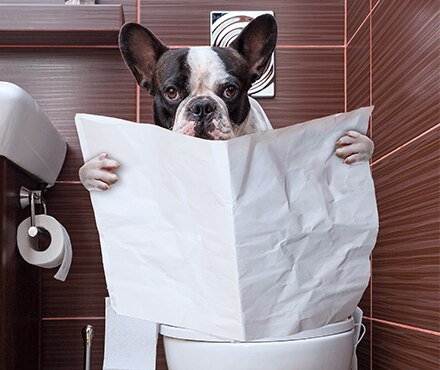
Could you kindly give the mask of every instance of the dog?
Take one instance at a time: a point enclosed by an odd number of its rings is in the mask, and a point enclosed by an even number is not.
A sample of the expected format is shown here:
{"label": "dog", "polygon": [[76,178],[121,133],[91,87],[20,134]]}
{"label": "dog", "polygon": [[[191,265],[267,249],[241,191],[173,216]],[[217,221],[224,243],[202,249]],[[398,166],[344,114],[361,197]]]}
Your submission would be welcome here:
{"label": "dog", "polygon": [[[183,134],[210,140],[225,140],[244,135],[269,129],[258,124],[250,118],[251,108],[248,92],[252,84],[263,74],[269,63],[276,45],[277,35],[277,23],[272,15],[266,14],[256,18],[248,24],[228,47],[196,47],[173,49],[168,48],[148,29],[136,23],[127,23],[121,29],[119,36],[119,47],[124,60],[139,85],[153,97],[153,115],[155,124]],[[117,161],[108,157],[107,153],[103,153],[85,163],[79,170],[79,177],[86,189],[101,191],[107,190],[119,180],[115,172],[120,165]],[[374,144],[368,137],[355,131],[349,131],[336,142],[338,148],[334,153],[348,164],[368,160],[372,155]]]}

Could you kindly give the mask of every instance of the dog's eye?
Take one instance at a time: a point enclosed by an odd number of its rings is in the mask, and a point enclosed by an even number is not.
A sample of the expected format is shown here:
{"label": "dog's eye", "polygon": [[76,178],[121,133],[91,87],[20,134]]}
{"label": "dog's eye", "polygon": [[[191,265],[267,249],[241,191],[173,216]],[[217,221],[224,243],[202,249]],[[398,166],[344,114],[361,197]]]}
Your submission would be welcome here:
{"label": "dog's eye", "polygon": [[176,100],[180,99],[180,96],[176,88],[174,87],[168,87],[165,91],[164,93],[166,97],[170,100]]}
{"label": "dog's eye", "polygon": [[227,86],[223,93],[224,96],[229,99],[235,97],[238,93],[238,89],[237,87],[233,85],[228,85],[230,86]]}

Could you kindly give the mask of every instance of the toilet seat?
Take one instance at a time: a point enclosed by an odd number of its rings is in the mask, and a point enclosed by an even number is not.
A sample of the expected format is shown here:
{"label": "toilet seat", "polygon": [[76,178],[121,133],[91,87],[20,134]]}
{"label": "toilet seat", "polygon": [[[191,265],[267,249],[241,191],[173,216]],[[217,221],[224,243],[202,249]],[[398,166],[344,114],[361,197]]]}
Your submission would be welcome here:
{"label": "toilet seat", "polygon": [[219,338],[194,331],[166,325],[162,325],[160,331],[164,338],[164,348],[169,370],[299,370],[350,370],[352,365],[355,341],[354,334],[354,321],[351,317],[341,322],[326,325],[320,328],[305,331],[283,338],[267,338],[262,340],[243,342],[236,342]]}
{"label": "toilet seat", "polygon": [[[301,332],[290,336],[279,338],[268,338],[252,341],[253,342],[274,342],[291,341],[307,339],[328,336],[350,331],[354,328],[354,319],[351,317],[346,320],[340,322],[329,324],[319,328],[307,330]],[[195,330],[186,329],[162,324],[160,327],[160,333],[164,336],[178,339],[205,342],[231,342],[231,340],[213,336],[195,331]]]}

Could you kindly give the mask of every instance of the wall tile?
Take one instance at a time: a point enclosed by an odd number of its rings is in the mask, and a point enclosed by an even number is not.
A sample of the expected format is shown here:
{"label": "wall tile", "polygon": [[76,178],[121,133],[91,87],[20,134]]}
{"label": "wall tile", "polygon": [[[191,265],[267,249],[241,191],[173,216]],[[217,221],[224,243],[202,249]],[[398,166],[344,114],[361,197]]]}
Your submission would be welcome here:
{"label": "wall tile", "polygon": [[358,305],[362,310],[364,314],[364,316],[371,316],[370,303],[371,285],[371,281],[370,281]]}
{"label": "wall tile", "polygon": [[369,22],[366,22],[355,36],[347,48],[347,110],[349,111],[361,107],[370,105],[370,29]]}
{"label": "wall tile", "polygon": [[57,184],[49,190],[47,196],[48,214],[54,217],[63,224],[70,236],[73,250],[73,260],[70,272],[65,282],[61,282],[52,278],[57,269],[43,270],[42,289],[42,317],[53,317],[104,316],[105,312],[104,298],[108,295],[103,271],[99,239],[90,200],[89,192],[79,184]]}
{"label": "wall tile", "polygon": [[[276,51],[276,97],[272,99],[259,99],[274,127],[278,128],[320,117],[344,111],[344,64],[343,49],[336,48],[334,49],[284,49]],[[145,91],[141,91],[141,122],[152,122],[151,111],[152,100]]]}
{"label": "wall tile", "polygon": [[[362,22],[369,13],[370,11],[370,0],[347,0],[347,43],[360,26]],[[368,24],[368,20],[366,23]]]}
{"label": "wall tile", "polygon": [[166,43],[177,45],[209,45],[209,22],[210,12],[214,10],[274,10],[279,24],[279,44],[299,44],[303,45],[316,44],[344,45],[344,0],[321,0],[305,1],[276,0],[272,1],[262,0],[257,0],[250,2],[229,0],[220,2],[211,0],[179,1],[175,0],[169,1],[141,0],[141,23],[150,29],[162,40]]}
{"label": "wall tile", "polygon": [[163,336],[159,334],[157,349],[156,369],[157,370],[168,370],[167,364],[166,362],[164,346],[163,340]]}
{"label": "wall tile", "polygon": [[439,351],[439,337],[434,335],[375,322],[373,324],[373,364],[372,369],[377,370],[439,370],[440,364],[438,355]]}
{"label": "wall tile", "polygon": [[[24,4],[20,5],[10,4],[2,4],[1,8],[2,16],[1,28],[2,42],[3,44],[4,31],[23,30],[32,35],[38,35],[39,31],[62,32],[66,39],[76,36],[75,31],[80,30],[89,30],[88,38],[92,38],[97,34],[103,32],[112,33],[115,37],[124,19],[123,14],[123,9],[121,5],[113,6],[63,6],[65,5],[57,6],[46,4],[43,1],[39,4]],[[95,10],[99,9],[99,13]]]}
{"label": "wall tile", "polygon": [[[95,0],[96,4],[119,4],[123,5],[125,17],[126,22],[136,21],[136,0]],[[3,3],[14,4],[43,4],[41,3],[48,4],[64,4],[64,0],[8,0]]]}
{"label": "wall tile", "polygon": [[438,1],[385,0],[380,2],[372,17],[373,35],[373,103],[375,107],[373,114],[373,135],[376,146],[374,158],[378,158],[420,134],[440,121],[438,90],[440,83],[439,65],[440,45],[439,41],[440,31]]}
{"label": "wall tile", "polygon": [[290,49],[288,50],[278,50],[276,57],[276,99],[261,99],[259,100],[275,128],[283,127],[343,111],[344,107],[343,60],[343,49]]}
{"label": "wall tile", "polygon": [[[7,3],[10,4],[40,4],[43,2],[40,0],[8,0]],[[64,0],[44,0],[44,3],[47,4],[64,4]]]}
{"label": "wall tile", "polygon": [[89,320],[86,319],[82,320],[42,321],[42,348],[41,348],[42,362],[41,370],[83,370],[84,349],[82,335],[82,328],[87,325],[91,325],[95,328],[94,338],[92,343],[91,366],[92,369],[102,369],[103,360],[104,338],[104,320]]}
{"label": "wall tile", "polygon": [[78,170],[83,162],[74,122],[75,113],[87,113],[113,116],[130,120],[135,120],[135,84],[131,74],[123,62],[118,50],[114,49],[27,49],[6,49],[0,50],[0,80],[15,83],[24,88],[41,106],[68,144],[68,150],[67,157],[60,175],[59,180],[78,180]]}
{"label": "wall tile", "polygon": [[57,48],[66,47],[66,46],[75,48],[86,47],[96,50],[103,47],[116,50],[117,46],[118,32],[114,30],[107,32],[95,32],[92,36],[90,31],[85,31],[39,31],[35,32],[23,31],[16,31],[12,32],[4,31],[0,31],[0,45],[7,45],[11,48],[18,45],[22,47],[30,48],[34,45],[43,45],[47,48]]}
{"label": "wall tile", "polygon": [[357,348],[358,370],[370,370],[370,349],[372,333],[371,334],[372,328],[371,321],[364,319],[363,322],[366,328],[366,332],[362,340],[359,344]]}
{"label": "wall tile", "polygon": [[[92,369],[102,369],[104,350],[105,320],[78,319],[80,320],[56,320],[54,321],[46,320],[42,322],[42,365],[41,370],[83,370],[83,358],[84,352],[83,341],[81,332],[83,327],[87,325],[91,325],[95,328],[95,333],[92,345],[92,361],[91,365]],[[168,370],[163,345],[163,338],[159,336],[157,351],[157,355],[156,370]]]}
{"label": "wall tile", "polygon": [[20,255],[17,246],[17,228],[24,219],[30,216],[30,207],[22,209],[19,202],[19,195],[20,187],[24,186],[30,189],[38,189],[37,182],[4,157],[0,155],[0,246],[1,250],[0,257],[0,369],[18,369],[35,370],[39,369],[40,313],[41,280],[40,269],[27,263]]}
{"label": "wall tile", "polygon": [[433,330],[440,330],[440,319],[438,311],[440,303],[440,250],[438,246],[440,223],[440,191],[438,183],[440,127],[412,143],[373,166],[373,175],[376,187],[380,222],[378,242],[373,253],[373,315],[377,318]]}
{"label": "wall tile", "polygon": [[123,8],[126,22],[135,22],[136,20],[136,0],[96,0],[96,4],[119,4],[123,5]]}

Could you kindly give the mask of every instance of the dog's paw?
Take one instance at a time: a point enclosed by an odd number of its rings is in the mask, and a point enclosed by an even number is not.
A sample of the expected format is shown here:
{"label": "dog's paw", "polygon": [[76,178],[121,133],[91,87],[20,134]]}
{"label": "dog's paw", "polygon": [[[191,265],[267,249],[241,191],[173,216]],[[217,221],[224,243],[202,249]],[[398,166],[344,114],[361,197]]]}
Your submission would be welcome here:
{"label": "dog's paw", "polygon": [[344,136],[343,136],[335,143],[339,148],[334,152],[338,157],[344,159],[344,163],[348,164],[352,164],[357,162],[368,161],[372,156],[374,149],[374,144],[372,140],[366,136],[361,134],[356,131],[346,131]]}
{"label": "dog's paw", "polygon": [[117,176],[114,172],[116,170],[120,167],[120,163],[112,159],[108,158],[106,153],[101,153],[101,154],[85,163],[79,170],[79,176],[80,180],[86,189],[90,191],[104,191],[110,189],[110,185],[114,184],[119,180]]}

